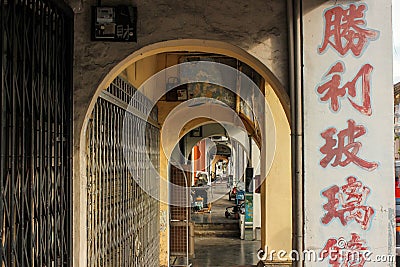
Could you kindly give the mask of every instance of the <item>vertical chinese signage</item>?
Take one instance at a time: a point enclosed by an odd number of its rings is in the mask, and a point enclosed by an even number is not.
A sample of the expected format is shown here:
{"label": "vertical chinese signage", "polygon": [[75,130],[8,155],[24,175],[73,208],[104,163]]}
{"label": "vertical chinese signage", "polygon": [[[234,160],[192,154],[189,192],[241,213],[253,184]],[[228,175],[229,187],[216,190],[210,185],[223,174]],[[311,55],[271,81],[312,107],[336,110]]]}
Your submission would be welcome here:
{"label": "vertical chinese signage", "polygon": [[349,1],[310,1],[303,1],[304,105],[305,216],[305,249],[311,250],[317,253],[319,259],[306,261],[305,266],[392,266],[387,262],[374,262],[376,255],[394,255],[394,221],[393,126],[391,0]]}

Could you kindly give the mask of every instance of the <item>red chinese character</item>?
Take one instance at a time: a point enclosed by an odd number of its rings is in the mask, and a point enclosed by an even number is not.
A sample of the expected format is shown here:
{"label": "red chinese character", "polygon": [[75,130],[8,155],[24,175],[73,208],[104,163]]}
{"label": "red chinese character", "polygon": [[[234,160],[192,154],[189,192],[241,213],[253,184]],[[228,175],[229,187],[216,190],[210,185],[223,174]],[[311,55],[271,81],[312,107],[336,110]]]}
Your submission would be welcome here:
{"label": "red chinese character", "polygon": [[379,35],[379,31],[366,28],[366,21],[364,17],[367,5],[363,4],[358,5],[350,4],[346,10],[341,6],[335,6],[325,11],[324,15],[325,23],[325,32],[322,46],[318,50],[320,54],[325,51],[328,45],[331,45],[343,57],[350,49],[355,56],[359,56],[363,51],[363,50],[368,44],[369,40],[376,40]]}
{"label": "red chinese character", "polygon": [[340,188],[336,185],[322,192],[322,195],[328,199],[328,201],[323,207],[327,212],[321,220],[323,224],[327,224],[334,218],[338,218],[344,227],[349,222],[354,220],[361,225],[362,230],[367,230],[370,225],[370,220],[374,212],[373,208],[365,205],[366,199],[370,191],[370,190],[367,186],[363,186],[362,182],[358,181],[355,177],[351,176],[347,178],[347,184]]}
{"label": "red chinese character", "polygon": [[[326,81],[324,84],[320,85],[317,89],[318,94],[321,95],[320,100],[323,101],[330,101],[330,108],[335,112],[339,111],[340,105],[339,97],[344,97],[347,93],[349,96],[346,98],[348,99],[353,107],[361,113],[370,116],[372,113],[370,95],[370,77],[373,67],[369,64],[365,64],[358,72],[355,77],[351,81],[346,83],[343,87],[340,87],[343,72],[344,72],[344,63],[339,61],[332,67],[324,77],[330,77],[330,80]],[[357,82],[361,78],[362,80],[360,84],[361,87],[362,105],[358,105],[349,97],[350,96],[355,98],[357,96],[357,92],[356,88]]]}
{"label": "red chinese character", "polygon": [[325,247],[320,253],[320,258],[323,259],[329,258],[329,264],[334,267],[363,267],[366,261],[366,252],[368,251],[368,247],[365,246],[366,244],[365,240],[361,240],[359,235],[355,233],[351,233],[351,239],[347,242],[343,237],[337,238],[332,238],[327,241]]}
{"label": "red chinese character", "polygon": [[335,167],[339,165],[343,167],[349,165],[347,164],[353,163],[360,167],[365,169],[371,171],[377,168],[378,164],[374,162],[368,162],[356,156],[362,146],[361,142],[356,142],[355,139],[365,134],[366,132],[365,127],[361,125],[355,125],[355,122],[352,120],[348,120],[348,128],[341,131],[337,134],[337,141],[333,137],[337,132],[336,128],[329,128],[320,135],[326,140],[325,145],[321,147],[320,152],[326,155],[320,162],[320,165],[325,168],[332,160],[334,160],[331,166]]}

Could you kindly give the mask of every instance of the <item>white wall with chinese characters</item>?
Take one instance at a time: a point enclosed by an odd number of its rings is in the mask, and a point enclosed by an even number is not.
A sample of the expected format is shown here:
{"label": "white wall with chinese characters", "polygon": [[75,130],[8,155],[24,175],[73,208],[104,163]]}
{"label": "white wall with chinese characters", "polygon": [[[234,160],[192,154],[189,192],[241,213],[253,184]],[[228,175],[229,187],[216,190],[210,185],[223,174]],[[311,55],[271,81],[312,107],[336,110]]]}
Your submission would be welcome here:
{"label": "white wall with chinese characters", "polygon": [[303,1],[303,53],[304,67],[303,74],[304,82],[303,93],[304,115],[304,176],[305,202],[304,213],[305,249],[316,251],[318,259],[304,262],[306,266],[352,266],[357,263],[357,266],[395,266],[390,262],[377,262],[380,255],[393,255],[395,246],[394,204],[393,141],[393,106],[391,0],[345,1],[309,1]]}

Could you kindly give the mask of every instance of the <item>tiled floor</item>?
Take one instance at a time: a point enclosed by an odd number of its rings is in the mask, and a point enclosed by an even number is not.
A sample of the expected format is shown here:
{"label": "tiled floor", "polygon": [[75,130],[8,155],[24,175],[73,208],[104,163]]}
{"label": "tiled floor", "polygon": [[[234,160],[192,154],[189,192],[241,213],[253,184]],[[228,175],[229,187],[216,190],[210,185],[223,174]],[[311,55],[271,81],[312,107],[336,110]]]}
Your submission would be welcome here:
{"label": "tiled floor", "polygon": [[[236,238],[201,237],[195,237],[195,257],[191,261],[193,267],[212,267],[216,266],[237,267],[254,266],[258,263],[257,252],[260,248],[261,244],[260,241],[247,241]],[[211,213],[196,213],[191,216],[192,220],[196,223],[234,223],[239,224],[238,220],[229,219],[225,218],[225,208],[234,205],[234,201],[229,201],[227,195],[221,194],[220,198],[213,203]],[[225,190],[224,185],[217,186],[213,188],[216,192],[221,193]]]}
{"label": "tiled floor", "polygon": [[258,263],[257,252],[261,246],[260,241],[248,241],[230,238],[195,238],[195,258],[191,260],[193,267],[205,267],[224,266],[228,267],[241,266],[254,266]]}

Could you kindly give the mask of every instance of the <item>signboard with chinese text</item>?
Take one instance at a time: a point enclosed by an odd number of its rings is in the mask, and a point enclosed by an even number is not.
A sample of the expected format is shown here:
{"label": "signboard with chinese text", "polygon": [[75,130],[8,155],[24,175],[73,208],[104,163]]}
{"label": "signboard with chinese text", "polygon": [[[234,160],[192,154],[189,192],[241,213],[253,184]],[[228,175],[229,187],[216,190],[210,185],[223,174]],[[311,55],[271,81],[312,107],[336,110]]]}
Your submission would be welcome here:
{"label": "signboard with chinese text", "polygon": [[103,41],[126,42],[135,42],[137,38],[136,34],[137,12],[137,8],[132,6],[124,6],[123,5],[114,7],[108,6],[96,6],[92,7],[92,41]]}
{"label": "signboard with chinese text", "polygon": [[[312,250],[318,255],[319,259],[304,262],[306,266],[395,266],[390,262],[376,262],[376,257],[380,255],[394,255],[395,242],[394,235],[394,216],[393,125],[392,43],[391,14],[391,0],[345,1],[311,1],[303,1],[303,32],[304,88],[303,92],[304,106],[304,183],[305,249]],[[350,258],[341,253],[346,251],[360,257]],[[332,257],[331,251],[337,251],[336,256]],[[364,257],[366,251],[371,253]]]}

